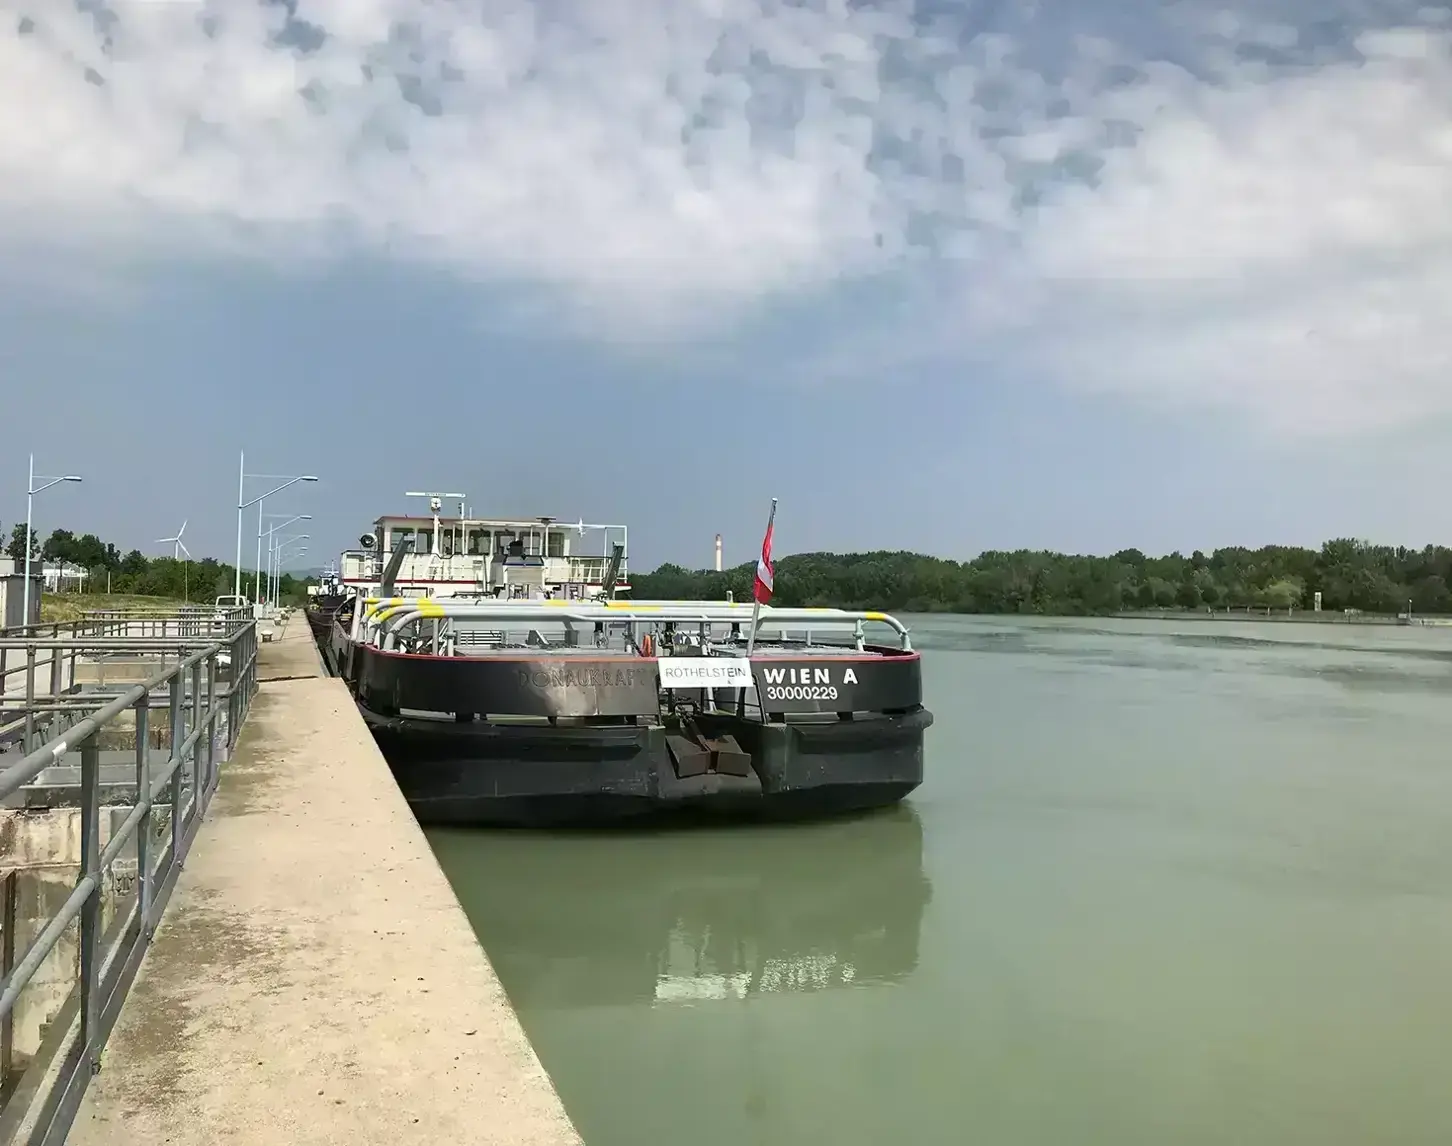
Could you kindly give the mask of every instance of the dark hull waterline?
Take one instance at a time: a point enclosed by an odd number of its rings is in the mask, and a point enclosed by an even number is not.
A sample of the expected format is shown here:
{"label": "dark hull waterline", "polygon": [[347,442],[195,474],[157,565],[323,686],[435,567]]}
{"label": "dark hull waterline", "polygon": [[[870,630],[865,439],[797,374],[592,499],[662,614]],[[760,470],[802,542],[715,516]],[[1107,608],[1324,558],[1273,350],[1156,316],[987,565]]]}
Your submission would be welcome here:
{"label": "dark hull waterline", "polygon": [[855,722],[856,737],[843,737],[834,726],[768,726],[731,717],[714,718],[711,732],[753,747],[744,775],[712,771],[682,776],[665,727],[555,727],[460,724],[405,717],[383,717],[364,708],[363,713],[404,795],[422,823],[549,827],[678,818],[789,820],[848,814],[896,804],[921,784],[923,776],[923,733],[933,719],[927,712]]}
{"label": "dark hull waterline", "polygon": [[[419,820],[427,824],[544,827],[634,824],[663,819],[797,820],[858,813],[898,803],[923,780],[924,734],[934,719],[921,705],[920,661],[915,654],[752,659],[759,695],[770,697],[767,718],[703,704],[683,716],[662,707],[656,659],[648,657],[563,657],[549,653],[472,657],[419,656],[383,651],[347,640],[335,626],[324,657],[347,682],[403,793]],[[810,686],[781,684],[784,679],[828,681]]]}

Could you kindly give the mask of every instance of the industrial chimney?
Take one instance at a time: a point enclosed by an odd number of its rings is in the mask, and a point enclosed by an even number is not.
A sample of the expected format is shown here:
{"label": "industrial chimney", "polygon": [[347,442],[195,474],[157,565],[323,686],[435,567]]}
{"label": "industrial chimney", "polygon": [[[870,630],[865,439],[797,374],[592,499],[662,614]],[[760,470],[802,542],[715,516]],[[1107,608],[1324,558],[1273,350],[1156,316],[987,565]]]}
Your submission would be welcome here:
{"label": "industrial chimney", "polygon": [[715,572],[722,572],[722,537],[719,532],[715,537]]}

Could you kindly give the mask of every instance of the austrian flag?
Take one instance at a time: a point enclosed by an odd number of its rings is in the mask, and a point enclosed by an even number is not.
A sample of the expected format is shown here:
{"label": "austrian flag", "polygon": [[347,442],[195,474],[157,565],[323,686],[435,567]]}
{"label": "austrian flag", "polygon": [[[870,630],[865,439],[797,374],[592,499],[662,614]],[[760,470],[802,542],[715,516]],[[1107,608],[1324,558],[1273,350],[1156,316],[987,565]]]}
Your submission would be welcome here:
{"label": "austrian flag", "polygon": [[773,593],[774,575],[771,553],[776,502],[774,498],[756,571],[753,588],[754,599],[759,604],[768,604]]}

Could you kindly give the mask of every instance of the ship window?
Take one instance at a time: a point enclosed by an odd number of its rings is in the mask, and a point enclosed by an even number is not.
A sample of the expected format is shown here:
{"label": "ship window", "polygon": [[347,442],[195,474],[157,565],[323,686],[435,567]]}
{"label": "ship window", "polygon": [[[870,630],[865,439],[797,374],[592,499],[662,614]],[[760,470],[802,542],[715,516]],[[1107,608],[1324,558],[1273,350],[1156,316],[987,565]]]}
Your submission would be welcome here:
{"label": "ship window", "polygon": [[471,556],[480,556],[487,555],[490,550],[490,535],[488,530],[474,528],[468,530],[468,535],[467,553]]}
{"label": "ship window", "polygon": [[391,552],[399,547],[400,543],[408,543],[412,541],[414,534],[414,530],[410,527],[394,527],[391,531],[389,550]]}
{"label": "ship window", "polygon": [[440,533],[440,552],[442,556],[453,556],[455,549],[456,535],[452,529],[446,530],[441,528]]}
{"label": "ship window", "polygon": [[564,557],[564,536],[561,532],[551,531],[546,536],[546,557],[559,558]]}

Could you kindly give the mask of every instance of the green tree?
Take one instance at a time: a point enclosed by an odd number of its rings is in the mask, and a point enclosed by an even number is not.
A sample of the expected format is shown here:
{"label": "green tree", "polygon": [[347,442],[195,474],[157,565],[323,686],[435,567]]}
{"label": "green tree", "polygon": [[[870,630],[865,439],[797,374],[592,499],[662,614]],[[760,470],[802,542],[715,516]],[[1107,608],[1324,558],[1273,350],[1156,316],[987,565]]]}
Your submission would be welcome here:
{"label": "green tree", "polygon": [[1263,603],[1268,607],[1279,610],[1283,610],[1300,605],[1302,597],[1302,588],[1298,582],[1288,579],[1280,579],[1265,587],[1262,594]]}
{"label": "green tree", "polygon": [[[17,567],[25,560],[26,552],[27,526],[23,523],[18,523],[13,526],[9,540],[5,547],[5,553],[16,562]],[[37,535],[32,529],[29,534],[32,561],[41,555],[39,540]]]}
{"label": "green tree", "polygon": [[[234,575],[233,566],[210,558],[180,562],[169,556],[149,558],[136,548],[123,555],[117,546],[92,533],[77,535],[66,528],[57,528],[41,546],[38,537],[33,539],[33,556],[76,565],[90,571],[92,588],[98,592],[107,588],[116,593],[138,594],[199,601],[231,592]],[[301,600],[304,596],[304,582],[288,573],[281,576],[279,593],[284,600]],[[12,530],[5,552],[23,561],[25,540],[23,524]],[[679,573],[682,593],[703,587],[693,575],[683,570]],[[711,575],[714,580],[704,583],[704,588],[719,589],[718,582],[726,582],[728,575]],[[730,576],[734,584],[741,579],[734,571]],[[749,593],[749,577],[744,590]]]}
{"label": "green tree", "polygon": [[[1104,557],[1035,551],[988,551],[964,563],[904,552],[812,553],[783,556],[777,563],[776,604],[984,613],[1110,614],[1126,610],[1253,606],[1286,609],[1306,607],[1319,589],[1325,610],[1355,609],[1389,615],[1405,609],[1408,598],[1419,612],[1452,611],[1452,548],[1381,546],[1353,539],[1332,539],[1316,550],[1284,546],[1236,547],[1151,558],[1132,548]],[[721,572],[691,571],[673,563],[631,578],[636,598],[720,599],[732,591],[738,600],[749,600],[754,562]]]}
{"label": "green tree", "polygon": [[69,530],[61,529],[55,529],[44,543],[41,550],[42,558],[49,562],[58,562],[70,564],[75,563],[75,537]]}

